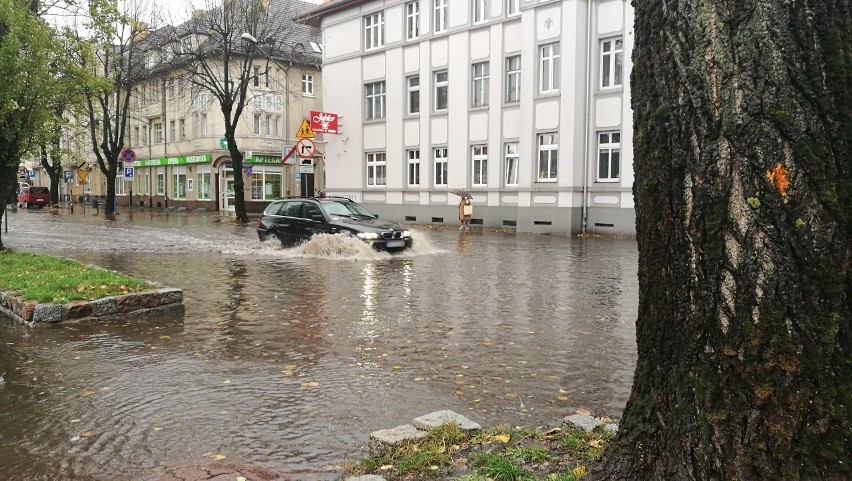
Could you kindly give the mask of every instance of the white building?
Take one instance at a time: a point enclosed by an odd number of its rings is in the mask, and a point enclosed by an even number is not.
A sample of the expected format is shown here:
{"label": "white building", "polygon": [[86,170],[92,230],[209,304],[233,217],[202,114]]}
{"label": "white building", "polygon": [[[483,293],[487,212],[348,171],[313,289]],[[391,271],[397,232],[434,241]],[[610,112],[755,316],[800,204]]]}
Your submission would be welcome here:
{"label": "white building", "polygon": [[633,45],[632,6],[623,0],[333,0],[300,17],[299,21],[323,27],[323,110],[340,115],[340,135],[326,135],[327,194],[353,197],[384,218],[403,221],[456,224],[458,197],[451,192],[461,189],[471,192],[475,205],[472,223],[495,227],[514,227],[527,232],[635,234],[635,220],[632,190],[632,113],[629,100],[630,53]]}

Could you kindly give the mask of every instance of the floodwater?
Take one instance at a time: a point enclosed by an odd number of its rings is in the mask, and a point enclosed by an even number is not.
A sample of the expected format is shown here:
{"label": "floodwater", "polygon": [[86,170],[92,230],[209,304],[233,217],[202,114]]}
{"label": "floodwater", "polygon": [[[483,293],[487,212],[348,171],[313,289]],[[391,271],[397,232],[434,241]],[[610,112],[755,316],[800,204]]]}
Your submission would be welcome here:
{"label": "floodwater", "polygon": [[629,395],[636,355],[634,322],[637,308],[637,251],[634,239],[586,238],[415,228],[415,248],[396,255],[371,251],[357,241],[327,236],[291,250],[258,241],[253,227],[237,227],[216,214],[127,212],[108,222],[92,208],[74,211],[9,213],[9,230],[1,237],[7,248],[65,256],[184,290],[185,314],[159,319],[131,319],[125,322],[28,327],[0,317],[0,373],[5,372],[5,383],[0,384],[0,471],[8,479],[130,480],[151,477],[171,463],[203,463],[216,457],[272,470],[295,479],[337,479],[340,465],[366,455],[369,432],[401,425],[433,410],[452,409],[484,425],[553,426],[578,408],[619,417]]}

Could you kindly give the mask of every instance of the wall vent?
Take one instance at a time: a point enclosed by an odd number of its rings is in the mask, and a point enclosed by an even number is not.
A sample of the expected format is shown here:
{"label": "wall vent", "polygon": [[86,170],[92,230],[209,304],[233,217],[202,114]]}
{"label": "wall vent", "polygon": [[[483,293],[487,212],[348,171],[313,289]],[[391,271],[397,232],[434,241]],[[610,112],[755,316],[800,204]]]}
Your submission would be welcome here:
{"label": "wall vent", "polygon": [[552,222],[550,221],[534,221],[534,225],[548,225],[546,226],[552,225]]}
{"label": "wall vent", "polygon": [[445,220],[441,217],[432,217],[431,220],[432,223],[443,223],[444,221]]}

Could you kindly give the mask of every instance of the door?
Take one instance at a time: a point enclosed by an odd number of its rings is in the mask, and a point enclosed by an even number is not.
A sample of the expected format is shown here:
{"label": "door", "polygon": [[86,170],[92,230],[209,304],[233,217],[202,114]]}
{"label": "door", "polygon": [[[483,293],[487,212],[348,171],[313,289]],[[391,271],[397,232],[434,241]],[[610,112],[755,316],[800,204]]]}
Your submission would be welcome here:
{"label": "door", "polygon": [[222,211],[227,212],[235,212],[235,200],[234,174],[231,168],[222,169],[220,178],[221,180],[220,186]]}

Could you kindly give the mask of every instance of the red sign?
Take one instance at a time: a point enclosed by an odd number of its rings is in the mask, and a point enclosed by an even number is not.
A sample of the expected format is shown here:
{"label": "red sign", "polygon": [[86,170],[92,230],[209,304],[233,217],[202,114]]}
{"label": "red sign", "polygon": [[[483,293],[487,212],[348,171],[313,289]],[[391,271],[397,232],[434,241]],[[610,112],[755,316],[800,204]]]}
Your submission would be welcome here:
{"label": "red sign", "polygon": [[132,149],[128,148],[125,148],[120,154],[120,158],[126,163],[130,163],[135,161],[137,157],[135,153]]}
{"label": "red sign", "polygon": [[310,111],[310,128],[315,132],[338,134],[338,115],[333,113]]}

